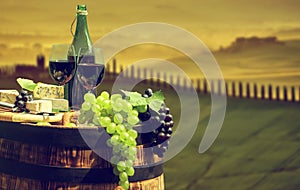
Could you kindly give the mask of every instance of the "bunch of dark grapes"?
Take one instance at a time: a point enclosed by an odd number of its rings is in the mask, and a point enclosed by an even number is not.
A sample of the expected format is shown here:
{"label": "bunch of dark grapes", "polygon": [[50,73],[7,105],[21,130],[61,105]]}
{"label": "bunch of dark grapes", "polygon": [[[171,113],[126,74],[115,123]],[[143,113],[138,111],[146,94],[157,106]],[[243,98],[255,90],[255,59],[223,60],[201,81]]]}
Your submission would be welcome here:
{"label": "bunch of dark grapes", "polygon": [[26,108],[26,102],[34,100],[33,99],[32,93],[31,95],[27,90],[21,90],[20,94],[16,97],[15,106],[14,105],[13,111],[18,112],[27,112],[28,114],[29,110],[27,109]]}
{"label": "bunch of dark grapes", "polygon": [[[159,113],[155,112],[147,107],[147,111],[143,113],[139,113],[139,118],[142,122],[146,121],[150,121],[151,125],[155,128],[152,133],[152,141],[151,145],[153,148],[153,153],[159,156],[159,157],[163,157],[163,154],[167,151],[169,143],[169,140],[173,132],[173,128],[174,124],[173,117],[170,113],[170,109],[163,104],[160,109]],[[152,89],[148,88],[148,90],[147,88],[142,96],[146,98],[151,97],[153,93]]]}

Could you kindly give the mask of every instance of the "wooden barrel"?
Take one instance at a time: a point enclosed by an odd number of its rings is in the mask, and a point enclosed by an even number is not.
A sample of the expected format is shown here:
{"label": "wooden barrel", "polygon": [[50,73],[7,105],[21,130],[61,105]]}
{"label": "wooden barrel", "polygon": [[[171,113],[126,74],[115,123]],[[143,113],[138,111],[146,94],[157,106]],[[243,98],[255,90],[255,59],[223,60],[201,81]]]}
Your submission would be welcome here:
{"label": "wooden barrel", "polygon": [[[0,190],[20,189],[25,190],[60,190],[64,189],[89,190],[105,190],[122,189],[118,184],[118,177],[113,174],[112,165],[107,161],[99,156],[88,147],[77,128],[66,128],[59,126],[36,126],[12,122],[0,121]],[[164,190],[164,183],[162,159],[159,158],[152,153],[144,150],[145,142],[138,142],[136,160],[134,164],[135,168],[135,176],[129,177],[130,185],[130,189],[135,190]],[[95,135],[95,128],[80,129],[91,135]]]}

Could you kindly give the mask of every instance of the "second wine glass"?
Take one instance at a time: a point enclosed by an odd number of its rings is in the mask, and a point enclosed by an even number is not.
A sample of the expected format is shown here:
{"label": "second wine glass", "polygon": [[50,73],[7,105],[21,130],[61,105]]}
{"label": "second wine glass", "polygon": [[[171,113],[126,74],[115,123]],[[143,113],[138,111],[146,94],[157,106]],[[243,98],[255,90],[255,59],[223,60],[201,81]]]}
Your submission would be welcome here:
{"label": "second wine glass", "polygon": [[77,72],[76,74],[79,82],[84,88],[90,92],[93,92],[96,88],[102,81],[104,77],[105,72],[105,68],[102,50],[103,49],[94,47],[88,51],[84,49],[80,49],[79,54],[79,59],[77,67]]}

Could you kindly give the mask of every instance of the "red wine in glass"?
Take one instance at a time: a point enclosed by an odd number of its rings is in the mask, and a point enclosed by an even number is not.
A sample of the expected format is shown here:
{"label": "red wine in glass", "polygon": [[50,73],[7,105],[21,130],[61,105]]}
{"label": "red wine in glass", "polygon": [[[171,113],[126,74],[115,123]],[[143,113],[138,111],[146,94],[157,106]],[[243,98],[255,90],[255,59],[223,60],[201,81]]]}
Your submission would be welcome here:
{"label": "red wine in glass", "polygon": [[72,60],[68,59],[69,53],[72,52],[74,53],[74,48],[72,45],[64,44],[54,44],[51,49],[50,53],[49,62],[49,73],[53,80],[59,85],[64,85],[70,81],[74,76],[76,71],[76,65],[75,59]]}
{"label": "red wine in glass", "polygon": [[61,60],[50,60],[49,63],[49,71],[52,78],[57,84],[62,85],[63,85],[70,81],[73,77],[75,73],[76,69],[76,65],[75,61]]}

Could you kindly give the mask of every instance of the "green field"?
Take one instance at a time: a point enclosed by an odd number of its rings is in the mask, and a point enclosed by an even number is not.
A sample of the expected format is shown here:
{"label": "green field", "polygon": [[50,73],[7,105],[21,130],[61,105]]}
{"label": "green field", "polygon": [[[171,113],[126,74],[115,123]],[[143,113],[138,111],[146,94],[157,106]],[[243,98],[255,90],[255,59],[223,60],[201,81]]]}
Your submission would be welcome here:
{"label": "green field", "polygon": [[165,164],[165,177],[167,189],[190,190],[197,190],[201,189],[210,190],[235,189],[233,190],[260,189],[264,190],[269,189],[275,190],[276,189],[299,189],[300,185],[300,148],[299,144],[300,136],[300,128],[299,117],[300,113],[299,104],[295,104],[279,102],[273,102],[257,100],[233,99],[228,99],[227,111],[224,123],[221,132],[212,147],[206,152],[202,154],[198,154],[198,148],[208,121],[210,109],[210,98],[207,96],[200,96],[201,109],[200,120],[197,130],[188,146],[179,154]]}

